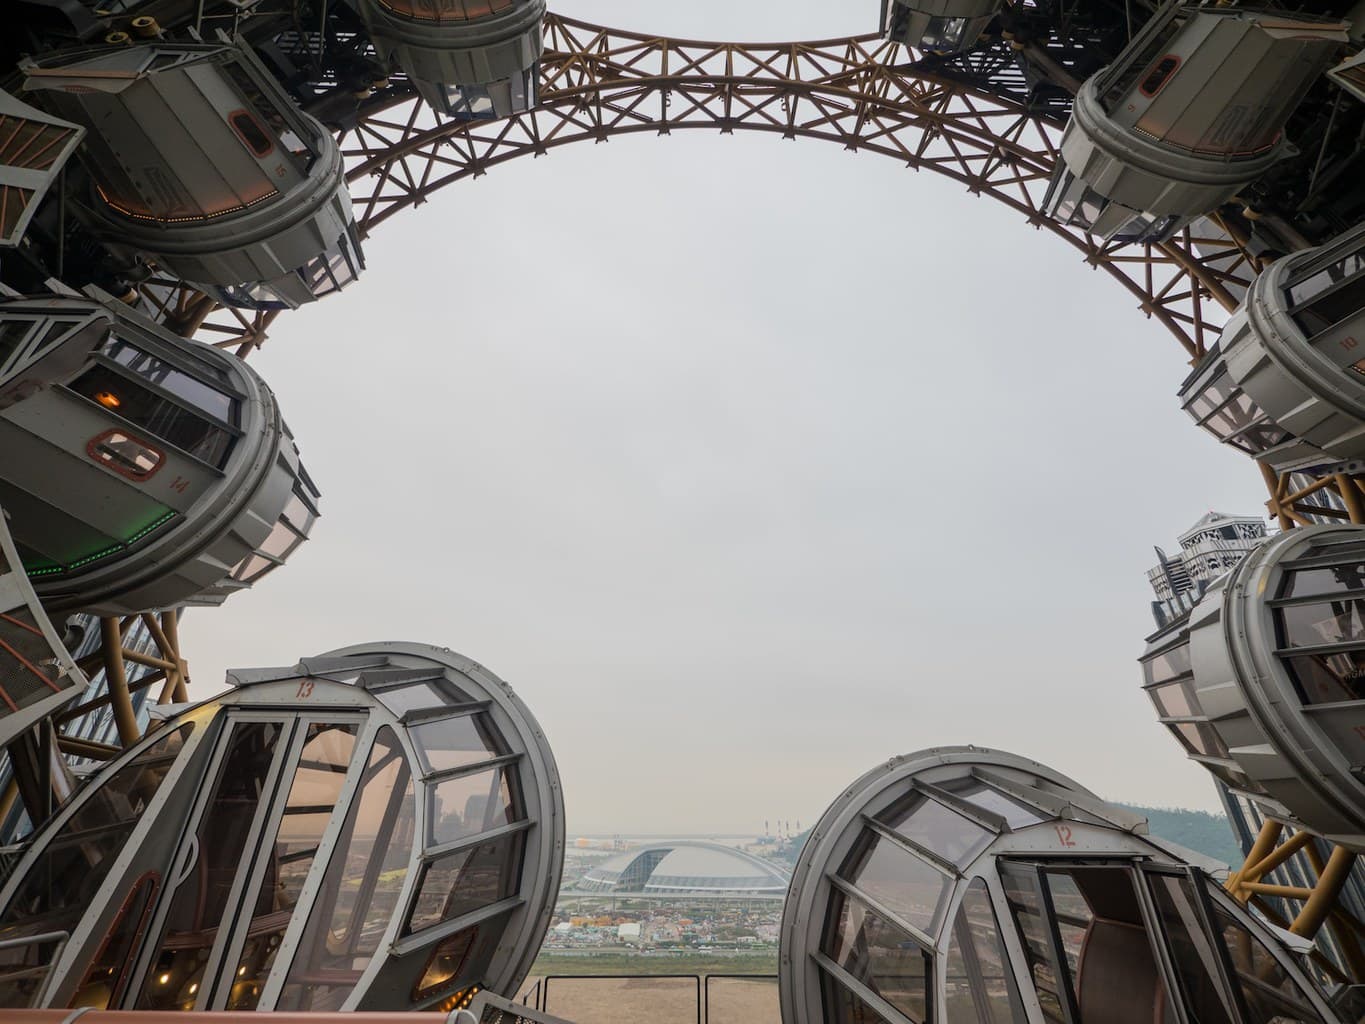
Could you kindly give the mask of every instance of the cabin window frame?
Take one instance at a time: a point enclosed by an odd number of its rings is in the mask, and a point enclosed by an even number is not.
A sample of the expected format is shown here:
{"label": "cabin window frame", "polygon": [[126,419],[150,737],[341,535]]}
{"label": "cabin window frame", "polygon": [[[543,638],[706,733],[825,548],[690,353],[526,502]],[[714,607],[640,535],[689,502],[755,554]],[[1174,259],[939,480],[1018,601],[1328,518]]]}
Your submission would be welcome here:
{"label": "cabin window frame", "polygon": [[[237,136],[256,158],[263,159],[275,151],[276,145],[266,128],[251,110],[243,107],[230,112],[226,116],[227,122]],[[265,148],[261,149],[252,142],[248,134],[238,122],[243,118],[265,143]]]}
{"label": "cabin window frame", "polygon": [[[1168,53],[1157,59],[1148,72],[1142,79],[1139,85],[1139,93],[1148,98],[1155,98],[1169,83],[1175,74],[1183,64],[1183,59],[1180,55],[1173,53]],[[1163,73],[1162,68],[1168,60],[1173,62]],[[1148,87],[1154,77],[1160,75],[1154,86]]]}
{"label": "cabin window frame", "polygon": [[[157,475],[166,464],[165,452],[142,437],[122,428],[112,428],[102,432],[89,440],[86,446],[86,453],[95,463],[124,477],[137,483],[145,483]],[[147,472],[140,472],[103,457],[99,453],[100,445],[116,436],[121,436],[139,445],[146,450],[156,456],[156,464]]]}

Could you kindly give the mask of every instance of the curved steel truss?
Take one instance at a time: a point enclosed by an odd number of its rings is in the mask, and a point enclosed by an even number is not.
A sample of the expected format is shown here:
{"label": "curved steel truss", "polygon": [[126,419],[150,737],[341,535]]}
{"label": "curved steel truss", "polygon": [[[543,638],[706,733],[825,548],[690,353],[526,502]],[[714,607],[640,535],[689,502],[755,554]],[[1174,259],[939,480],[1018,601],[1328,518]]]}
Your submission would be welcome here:
{"label": "curved steel truss", "polygon": [[[1160,246],[1108,242],[1045,217],[1040,209],[1056,161],[1062,128],[1051,112],[1035,113],[1016,102],[943,77],[916,64],[916,51],[869,36],[812,42],[753,44],[689,41],[607,28],[552,14],[546,17],[539,105],[530,112],[497,122],[443,122],[415,97],[377,106],[340,137],[362,235],[442,188],[519,157],[544,155],[557,146],[634,134],[666,135],[685,130],[764,132],[790,139],[817,139],[903,161],[908,168],[941,174],[1002,203],[1034,225],[1060,237],[1127,290],[1143,313],[1166,327],[1193,363],[1215,342],[1227,314],[1236,308],[1241,287],[1261,266],[1215,216],[1202,234],[1189,229]],[[168,326],[246,356],[263,342],[276,313],[223,309],[182,284],[163,282],[148,292]],[[1269,477],[1269,511],[1285,525],[1333,518],[1365,522],[1361,482],[1354,469],[1321,477]]]}
{"label": "curved steel truss", "polygon": [[[1194,362],[1214,343],[1247,278],[1262,268],[1214,217],[1203,235],[1188,229],[1160,246],[1108,242],[1045,217],[1040,208],[1057,158],[1062,127],[1050,112],[1038,112],[918,66],[915,51],[869,36],[813,42],[746,44],[690,41],[611,29],[552,14],[546,17],[539,105],[525,114],[495,122],[443,122],[415,97],[379,104],[340,137],[359,225],[365,235],[389,218],[424,201],[439,189],[520,157],[544,155],[558,146],[634,134],[666,135],[686,130],[763,132],[789,139],[809,138],[894,158],[912,169],[935,172],[1002,203],[1035,226],[1060,237],[1127,289],[1141,311],[1167,328]],[[277,313],[223,308],[179,282],[163,281],[145,290],[156,312],[169,327],[246,356],[262,343]],[[1335,519],[1365,522],[1365,480],[1354,465],[1322,476],[1267,474],[1270,512],[1285,526]]]}
{"label": "curved steel truss", "polygon": [[[604,28],[556,15],[548,15],[539,105],[528,113],[498,122],[441,122],[415,98],[369,113],[341,138],[361,230],[366,233],[400,211],[424,202],[436,190],[520,156],[540,156],[559,145],[640,133],[663,135],[682,130],[751,131],[837,143],[847,149],[882,154],[959,182],[970,192],[1000,201],[1035,225],[1060,236],[1126,287],[1144,313],[1164,324],[1194,360],[1214,341],[1226,312],[1234,308],[1236,279],[1250,270],[1250,258],[1224,233],[1202,239],[1188,232],[1162,246],[1110,243],[1044,218],[1040,208],[1057,156],[1061,127],[1049,117],[914,66],[915,51],[868,36],[828,41],[767,44],[695,42]],[[162,292],[171,325],[187,333],[203,329],[206,341],[247,351],[261,343],[272,316],[213,310],[200,296]]]}
{"label": "curved steel truss", "polygon": [[547,18],[540,105],[513,119],[490,123],[438,123],[415,101],[367,118],[341,138],[362,230],[367,231],[445,186],[520,156],[539,156],[560,145],[638,133],[665,135],[682,130],[750,131],[833,142],[849,150],[880,154],[959,181],[970,193],[989,196],[1072,243],[1093,265],[1104,267],[1132,293],[1142,310],[1166,326],[1194,358],[1215,338],[1225,310],[1236,307],[1227,286],[1247,258],[1226,240],[1184,237],[1162,246],[1112,245],[1044,218],[1040,208],[1056,159],[1061,127],[1011,102],[915,68],[912,50],[868,36],[818,42],[763,44],[696,42],[618,31],[552,15]]}

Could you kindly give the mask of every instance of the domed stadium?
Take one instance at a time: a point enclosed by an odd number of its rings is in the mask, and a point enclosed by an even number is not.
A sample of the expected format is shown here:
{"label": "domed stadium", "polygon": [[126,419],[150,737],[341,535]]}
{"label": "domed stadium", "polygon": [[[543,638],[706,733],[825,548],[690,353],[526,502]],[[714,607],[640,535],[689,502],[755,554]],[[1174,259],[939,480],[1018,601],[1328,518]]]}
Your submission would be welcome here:
{"label": "domed stadium", "polygon": [[612,857],[591,869],[575,887],[581,892],[635,893],[649,895],[675,894],[754,897],[759,896],[784,897],[791,877],[778,866],[741,850],[712,842],[689,841],[664,843],[635,848]]}

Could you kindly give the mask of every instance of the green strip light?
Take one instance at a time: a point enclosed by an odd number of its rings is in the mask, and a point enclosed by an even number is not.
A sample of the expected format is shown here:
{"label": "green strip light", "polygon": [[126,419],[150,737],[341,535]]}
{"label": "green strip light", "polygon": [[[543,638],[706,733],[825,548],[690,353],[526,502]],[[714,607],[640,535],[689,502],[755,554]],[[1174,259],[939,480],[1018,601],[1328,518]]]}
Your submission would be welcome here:
{"label": "green strip light", "polygon": [[65,565],[53,565],[35,569],[25,568],[26,575],[31,579],[53,576],[73,571],[127,549],[177,517],[177,512],[168,511],[124,541],[101,550]]}
{"label": "green strip light", "polygon": [[126,540],[123,546],[130,546],[148,535],[166,523],[175,518],[176,514],[173,510],[165,514]]}

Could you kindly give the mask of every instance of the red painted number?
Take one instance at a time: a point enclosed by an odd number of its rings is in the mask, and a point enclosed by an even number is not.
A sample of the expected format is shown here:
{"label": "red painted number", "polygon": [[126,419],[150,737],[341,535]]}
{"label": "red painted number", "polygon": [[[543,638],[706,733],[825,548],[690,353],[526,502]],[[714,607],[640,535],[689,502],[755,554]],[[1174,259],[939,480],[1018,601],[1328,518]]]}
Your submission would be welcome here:
{"label": "red painted number", "polygon": [[1352,350],[1358,347],[1358,341],[1353,337],[1346,337],[1339,343],[1344,350]]}
{"label": "red painted number", "polygon": [[1069,826],[1061,825],[1055,825],[1054,828],[1059,838],[1060,844],[1064,847],[1074,847],[1077,845],[1073,838],[1073,831]]}
{"label": "red painted number", "polygon": [[310,698],[314,688],[314,680],[304,680],[299,683],[297,694],[297,699],[305,699]]}
{"label": "red painted number", "polygon": [[184,494],[188,487],[190,482],[188,479],[177,476],[170,486],[172,490],[176,491],[177,493]]}

